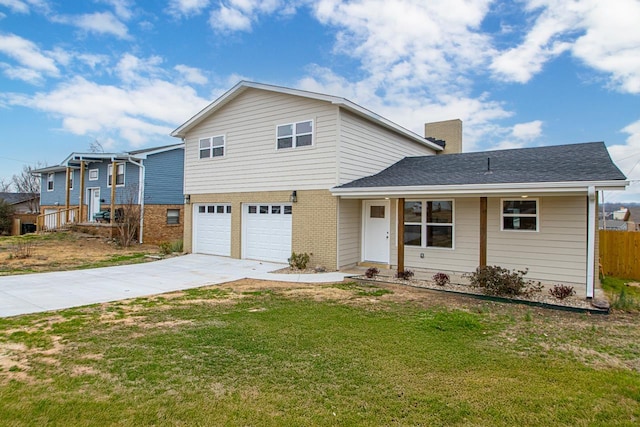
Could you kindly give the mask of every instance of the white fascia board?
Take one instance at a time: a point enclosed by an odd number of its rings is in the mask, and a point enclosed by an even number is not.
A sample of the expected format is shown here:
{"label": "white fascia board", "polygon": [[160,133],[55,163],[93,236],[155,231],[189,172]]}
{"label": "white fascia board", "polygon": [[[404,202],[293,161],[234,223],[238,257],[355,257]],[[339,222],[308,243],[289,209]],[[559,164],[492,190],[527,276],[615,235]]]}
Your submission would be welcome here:
{"label": "white fascia board", "polygon": [[247,88],[251,88],[258,89],[328,102],[351,111],[358,115],[363,117],[393,131],[411,139],[436,151],[443,151],[442,147],[423,138],[417,134],[402,127],[377,114],[350,101],[344,98],[308,91],[252,82],[246,81],[241,81],[232,88],[169,134],[174,137],[184,138],[189,130]]}
{"label": "white fascia board", "polygon": [[531,192],[542,193],[565,193],[569,192],[582,193],[587,193],[590,186],[595,187],[597,191],[604,190],[609,191],[624,190],[629,181],[597,181],[595,182],[565,182],[501,184],[463,185],[419,186],[395,187],[357,188],[335,188],[329,189],[333,195],[344,197],[374,197],[434,195],[471,195]]}

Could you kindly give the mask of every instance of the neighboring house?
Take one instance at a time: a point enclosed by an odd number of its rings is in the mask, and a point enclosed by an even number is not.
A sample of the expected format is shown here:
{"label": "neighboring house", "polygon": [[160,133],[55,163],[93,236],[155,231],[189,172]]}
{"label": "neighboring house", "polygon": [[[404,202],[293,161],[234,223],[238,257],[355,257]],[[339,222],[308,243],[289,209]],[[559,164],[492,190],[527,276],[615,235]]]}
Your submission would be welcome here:
{"label": "neighboring house", "polygon": [[14,213],[19,214],[24,214],[37,213],[39,209],[39,194],[24,193],[20,193],[0,192],[0,200],[3,200],[14,207]]}
{"label": "neighboring house", "polygon": [[183,186],[184,144],[171,145],[122,153],[72,153],[59,165],[39,169],[33,172],[41,175],[41,212],[44,216],[44,228],[54,228],[67,222],[88,223],[100,222],[102,213],[106,211],[117,212],[118,207],[127,204],[137,205],[142,213],[140,221],[140,242],[155,243],[183,238],[183,205],[184,207]]}
{"label": "neighboring house", "polygon": [[292,252],[312,254],[311,263],[335,270],[360,263],[431,271],[470,272],[482,265],[500,265],[508,268],[529,269],[529,279],[586,285],[586,295],[592,298],[597,251],[597,190],[622,190],[627,184],[624,175],[614,166],[603,143],[594,143],[461,154],[462,125],[459,120],[425,124],[426,139],[344,98],[250,82],[241,82],[171,133],[185,142],[185,251],[286,263]]}

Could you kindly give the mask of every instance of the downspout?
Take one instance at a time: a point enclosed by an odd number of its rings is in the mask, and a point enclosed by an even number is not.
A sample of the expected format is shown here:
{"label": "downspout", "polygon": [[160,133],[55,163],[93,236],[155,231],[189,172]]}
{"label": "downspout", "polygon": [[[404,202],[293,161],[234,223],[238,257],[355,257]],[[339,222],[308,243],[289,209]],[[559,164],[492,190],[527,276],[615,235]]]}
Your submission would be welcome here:
{"label": "downspout", "polygon": [[138,163],[129,157],[129,161],[133,164],[139,167],[139,184],[138,201],[140,205],[140,222],[139,243],[142,244],[143,242],[144,220],[144,191],[145,171],[145,167],[142,160]]}
{"label": "downspout", "polygon": [[587,270],[586,297],[591,300],[594,296],[595,279],[594,275],[595,263],[595,243],[596,209],[597,199],[594,185],[593,186],[588,187],[588,208],[587,216],[588,214],[587,229]]}

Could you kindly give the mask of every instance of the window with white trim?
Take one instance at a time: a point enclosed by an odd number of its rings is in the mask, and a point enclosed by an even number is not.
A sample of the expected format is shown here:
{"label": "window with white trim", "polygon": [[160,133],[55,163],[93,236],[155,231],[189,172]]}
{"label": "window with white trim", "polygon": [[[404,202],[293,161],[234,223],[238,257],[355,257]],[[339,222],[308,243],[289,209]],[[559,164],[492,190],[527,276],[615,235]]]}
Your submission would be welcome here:
{"label": "window with white trim", "polygon": [[222,157],[225,155],[225,135],[216,136],[205,138],[201,138],[199,141],[199,158],[201,159],[205,158]]}
{"label": "window with white trim", "polygon": [[404,206],[404,242],[405,246],[447,248],[453,248],[454,234],[454,204],[452,200],[423,200],[419,201],[405,201]]}
{"label": "window with white trim", "polygon": [[[123,186],[125,183],[125,163],[116,163],[116,186]],[[112,184],[112,164],[108,164],[108,181],[107,185],[109,188]]]}
{"label": "window with white trim", "polygon": [[54,189],[54,181],[55,175],[54,173],[51,173],[47,174],[47,191],[53,191]]}
{"label": "window with white trim", "polygon": [[69,189],[72,190],[73,190],[74,180],[74,171],[72,170],[70,170],[69,175]]}
{"label": "window with white trim", "polygon": [[309,146],[313,145],[313,121],[310,120],[305,121],[280,125],[277,126],[277,149],[282,149]]}
{"label": "window with white trim", "polygon": [[539,203],[538,199],[501,199],[501,230],[506,231],[539,231]]}
{"label": "window with white trim", "polygon": [[89,181],[94,181],[98,180],[99,176],[99,170],[97,169],[90,169],[89,171],[89,175],[88,177]]}

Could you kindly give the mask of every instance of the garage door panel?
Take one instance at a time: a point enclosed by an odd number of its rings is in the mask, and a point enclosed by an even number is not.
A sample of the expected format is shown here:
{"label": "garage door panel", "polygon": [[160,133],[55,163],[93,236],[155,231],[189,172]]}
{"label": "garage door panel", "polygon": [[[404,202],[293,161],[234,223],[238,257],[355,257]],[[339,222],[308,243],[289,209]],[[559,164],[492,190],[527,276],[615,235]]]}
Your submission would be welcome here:
{"label": "garage door panel", "polygon": [[291,206],[284,204],[246,204],[243,211],[243,254],[244,258],[286,263],[291,253]]}
{"label": "garage door panel", "polygon": [[226,256],[230,256],[231,252],[231,206],[223,204],[199,204],[194,206],[193,222],[194,236],[194,253],[199,253]]}

